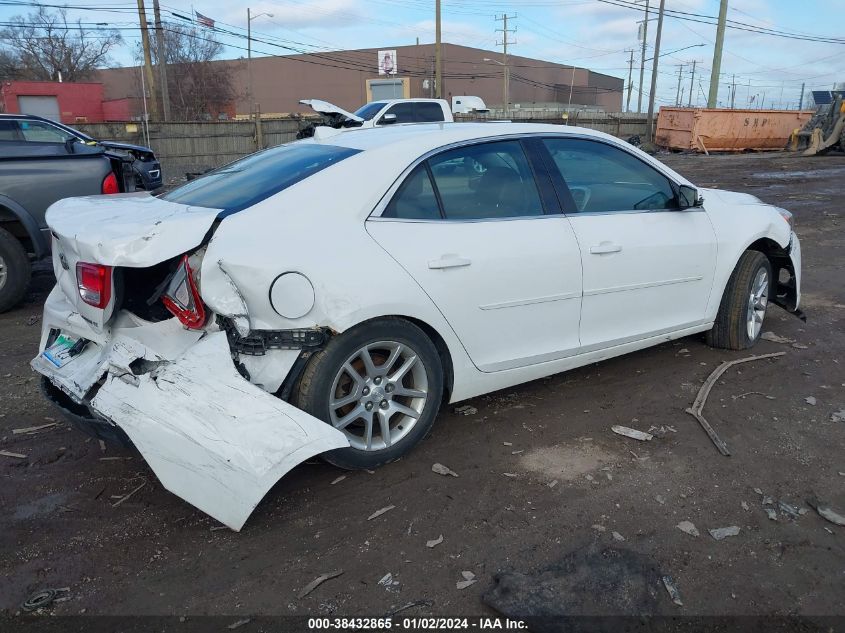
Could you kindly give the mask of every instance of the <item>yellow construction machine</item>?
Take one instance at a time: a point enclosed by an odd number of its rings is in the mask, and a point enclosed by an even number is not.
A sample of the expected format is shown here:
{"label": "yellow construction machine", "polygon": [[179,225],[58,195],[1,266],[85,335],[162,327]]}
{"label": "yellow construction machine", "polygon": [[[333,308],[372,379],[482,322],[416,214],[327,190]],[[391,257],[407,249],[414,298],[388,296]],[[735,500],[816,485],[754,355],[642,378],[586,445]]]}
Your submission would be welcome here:
{"label": "yellow construction machine", "polygon": [[812,156],[825,153],[832,149],[839,149],[845,153],[845,90],[835,90],[829,92],[830,98],[829,102],[818,105],[816,113],[800,130],[795,130],[791,136],[788,147],[791,151],[802,151],[804,156]]}

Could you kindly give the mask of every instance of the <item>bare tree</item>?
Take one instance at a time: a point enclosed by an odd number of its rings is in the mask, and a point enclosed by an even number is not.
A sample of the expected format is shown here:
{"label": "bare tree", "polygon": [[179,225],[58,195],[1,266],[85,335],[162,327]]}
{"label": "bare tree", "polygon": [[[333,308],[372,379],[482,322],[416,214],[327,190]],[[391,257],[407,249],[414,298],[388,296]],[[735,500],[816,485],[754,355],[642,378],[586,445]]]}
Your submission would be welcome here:
{"label": "bare tree", "polygon": [[0,48],[0,81],[20,79],[21,73],[21,69],[19,64],[17,58],[8,51]]}
{"label": "bare tree", "polygon": [[[234,101],[235,93],[232,84],[232,71],[230,63],[212,61],[223,53],[224,46],[213,38],[207,31],[177,24],[164,24],[165,49],[168,67],[168,84],[172,119],[185,121],[215,119]],[[156,47],[151,47],[153,62],[158,63]],[[142,54],[139,43],[138,58]]]}
{"label": "bare tree", "polygon": [[10,25],[0,31],[0,63],[9,59],[12,68],[16,68],[18,78],[25,79],[55,81],[61,78],[66,81],[79,81],[88,78],[94,70],[106,64],[111,50],[123,41],[117,30],[98,27],[94,29],[85,28],[80,20],[68,21],[66,9],[61,8],[53,14],[41,5],[37,10],[25,16],[14,16],[9,21]]}

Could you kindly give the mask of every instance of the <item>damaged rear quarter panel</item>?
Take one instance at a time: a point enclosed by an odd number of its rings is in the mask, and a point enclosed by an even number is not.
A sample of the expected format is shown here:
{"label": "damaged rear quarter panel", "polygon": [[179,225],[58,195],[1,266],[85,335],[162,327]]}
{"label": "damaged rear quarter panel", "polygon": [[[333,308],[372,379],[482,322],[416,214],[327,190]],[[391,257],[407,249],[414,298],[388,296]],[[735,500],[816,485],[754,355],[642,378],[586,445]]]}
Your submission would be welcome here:
{"label": "damaged rear quarter panel", "polygon": [[149,464],[164,487],[234,530],[239,530],[267,491],[294,466],[319,453],[348,446],[348,442],[341,432],[282,401],[243,379],[233,367],[225,332],[209,333],[174,362],[163,364],[129,382],[110,374],[90,404],[96,412],[118,424],[127,434]]}

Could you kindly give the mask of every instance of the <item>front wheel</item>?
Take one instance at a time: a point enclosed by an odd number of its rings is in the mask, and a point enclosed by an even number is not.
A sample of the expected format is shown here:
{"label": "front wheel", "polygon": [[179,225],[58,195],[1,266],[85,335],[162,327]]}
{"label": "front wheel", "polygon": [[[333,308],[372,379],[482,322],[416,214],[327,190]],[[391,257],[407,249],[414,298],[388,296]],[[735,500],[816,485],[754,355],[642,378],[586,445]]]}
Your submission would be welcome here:
{"label": "front wheel", "polygon": [[772,268],[767,256],[757,251],[746,251],[739,260],[727,284],[713,328],[707,335],[707,343],[714,347],[736,350],[748,349],[754,345],[760,337],[772,286]]}
{"label": "front wheel", "polygon": [[19,303],[24,296],[29,284],[31,272],[31,266],[26,252],[18,239],[3,228],[0,228],[0,313],[7,311]]}
{"label": "front wheel", "polygon": [[408,321],[396,318],[384,318],[365,323],[332,339],[324,349],[314,355],[305,369],[293,402],[297,407],[343,431],[351,446],[323,454],[325,460],[341,468],[352,469],[374,468],[397,459],[405,454],[430,431],[439,408],[443,393],[443,370],[437,349],[422,330]]}

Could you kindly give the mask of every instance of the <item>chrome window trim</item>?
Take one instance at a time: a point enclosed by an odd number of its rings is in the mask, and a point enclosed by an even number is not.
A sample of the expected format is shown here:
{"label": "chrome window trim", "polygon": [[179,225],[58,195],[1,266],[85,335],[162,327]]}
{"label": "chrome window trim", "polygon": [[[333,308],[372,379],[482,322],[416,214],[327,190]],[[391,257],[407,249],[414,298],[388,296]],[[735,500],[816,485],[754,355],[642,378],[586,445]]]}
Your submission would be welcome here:
{"label": "chrome window trim", "polygon": [[427,219],[383,218],[382,214],[403,182],[417,166],[432,157],[441,153],[462,147],[501,141],[552,138],[579,139],[607,144],[629,154],[634,158],[657,171],[678,188],[681,184],[662,169],[662,164],[653,165],[632,153],[617,139],[611,140],[577,132],[516,132],[511,134],[504,134],[481,138],[468,139],[447,144],[428,151],[418,157],[407,167],[403,170],[377,203],[365,221],[417,222],[432,223],[457,223],[519,220],[552,217],[573,217],[593,215],[606,215],[624,213],[643,213],[704,211],[703,207],[692,207],[688,209],[666,209],[587,212],[544,214],[540,216],[516,216],[504,218],[484,218],[463,220],[443,218],[434,220]]}

